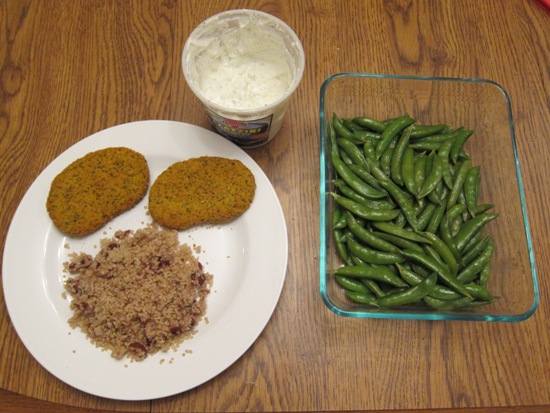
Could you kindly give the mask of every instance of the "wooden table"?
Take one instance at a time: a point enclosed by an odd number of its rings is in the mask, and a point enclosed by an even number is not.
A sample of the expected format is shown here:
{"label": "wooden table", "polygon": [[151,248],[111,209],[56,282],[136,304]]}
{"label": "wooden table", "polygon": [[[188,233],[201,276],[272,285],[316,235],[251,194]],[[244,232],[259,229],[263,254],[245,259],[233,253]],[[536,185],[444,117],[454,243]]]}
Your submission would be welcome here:
{"label": "wooden table", "polygon": [[[101,399],[76,390],[50,375],[27,352],[15,332],[2,299],[0,310],[0,412],[86,412],[106,410],[145,412],[224,411],[356,411],[449,409],[472,412],[550,412],[550,312],[547,302],[550,292],[549,204],[550,56],[550,13],[534,0],[378,0],[222,1],[146,0],[124,1],[98,0],[0,0],[0,241],[3,248],[8,227],[22,197],[40,172],[67,148],[90,134],[114,125],[145,119],[166,119],[209,127],[205,113],[186,83],[181,70],[181,53],[185,40],[194,27],[209,16],[230,8],[253,8],[272,13],[293,27],[304,45],[306,60],[305,75],[291,102],[285,123],[279,135],[269,145],[248,151],[270,179],[280,198],[288,226],[289,260],[285,285],[278,305],[268,325],[253,346],[226,371],[198,388],[162,400],[125,402]],[[532,317],[521,323],[487,323],[357,320],[338,317],[327,309],[319,296],[318,263],[319,218],[319,89],[325,78],[335,73],[348,71],[394,74],[489,78],[501,84],[510,94],[537,264],[541,297],[540,307]]]}

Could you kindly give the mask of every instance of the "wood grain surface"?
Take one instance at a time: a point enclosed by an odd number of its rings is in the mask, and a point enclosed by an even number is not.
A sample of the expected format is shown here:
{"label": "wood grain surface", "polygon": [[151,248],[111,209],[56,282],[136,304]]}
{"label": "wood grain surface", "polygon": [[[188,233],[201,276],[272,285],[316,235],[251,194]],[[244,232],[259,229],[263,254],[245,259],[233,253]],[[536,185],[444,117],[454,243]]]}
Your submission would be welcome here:
{"label": "wood grain surface", "polygon": [[[210,0],[0,0],[0,247],[3,251],[9,225],[22,197],[42,170],[67,148],[90,134],[114,125],[145,119],[167,119],[209,128],[205,112],[185,82],[181,68],[181,51],[189,33],[206,17],[231,8],[261,9],[286,21],[301,39],[307,56],[303,80],[293,96],[280,134],[266,146],[247,151],[267,174],[280,199],[288,228],[289,260],[284,288],[278,306],[261,336],[239,360],[214,379],[190,391],[160,400],[133,402],[106,400],[78,391],[53,377],[32,358],[17,336],[0,294],[0,412],[92,412],[101,411],[164,412],[209,411],[421,411],[449,409],[475,413],[501,411],[509,413],[550,411],[550,311],[547,305],[550,291],[549,199],[550,185],[550,14],[535,0],[287,0]],[[540,287],[540,307],[532,317],[522,323],[484,323],[346,319],[327,310],[319,294],[319,91],[323,80],[337,72],[362,72],[388,74],[486,78],[501,84],[510,94]]]}

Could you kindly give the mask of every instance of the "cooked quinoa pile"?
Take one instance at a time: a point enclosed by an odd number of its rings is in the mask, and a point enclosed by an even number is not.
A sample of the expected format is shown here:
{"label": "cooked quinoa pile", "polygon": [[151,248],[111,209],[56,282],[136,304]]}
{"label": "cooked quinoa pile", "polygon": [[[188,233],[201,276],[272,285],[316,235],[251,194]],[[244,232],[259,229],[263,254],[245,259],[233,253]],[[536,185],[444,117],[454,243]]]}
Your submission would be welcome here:
{"label": "cooked quinoa pile", "polygon": [[209,294],[213,279],[211,274],[206,273],[188,245],[179,243],[176,231],[164,230],[151,225],[135,231],[117,231],[113,237],[100,240],[100,249],[95,257],[85,253],[72,253],[64,269],[72,275],[65,281],[65,288],[72,298],[70,306],[74,315],[68,320],[71,327],[80,328],[95,345],[109,351],[115,359],[126,357],[139,361],[161,350],[166,351],[177,348],[180,343],[191,336],[194,328],[206,313],[206,298]]}

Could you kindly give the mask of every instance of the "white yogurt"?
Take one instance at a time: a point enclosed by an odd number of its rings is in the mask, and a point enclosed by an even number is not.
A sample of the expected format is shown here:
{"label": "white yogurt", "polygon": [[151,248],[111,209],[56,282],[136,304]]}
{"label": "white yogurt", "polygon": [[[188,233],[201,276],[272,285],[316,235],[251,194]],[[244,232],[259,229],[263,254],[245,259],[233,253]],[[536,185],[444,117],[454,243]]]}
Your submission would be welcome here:
{"label": "white yogurt", "polygon": [[248,147],[260,146],[274,137],[281,127],[289,98],[301,80],[305,64],[303,48],[295,33],[282,21],[266,13],[253,10],[231,10],[211,17],[199,25],[190,35],[183,50],[182,62],[184,75],[190,87],[205,106],[213,127],[220,133],[241,146]]}
{"label": "white yogurt", "polygon": [[260,26],[245,22],[240,27],[232,29],[210,43],[207,48],[198,54],[195,61],[197,77],[197,83],[205,98],[216,104],[231,109],[256,109],[271,104],[285,95],[293,80],[292,70],[289,65],[291,58],[281,39]]}

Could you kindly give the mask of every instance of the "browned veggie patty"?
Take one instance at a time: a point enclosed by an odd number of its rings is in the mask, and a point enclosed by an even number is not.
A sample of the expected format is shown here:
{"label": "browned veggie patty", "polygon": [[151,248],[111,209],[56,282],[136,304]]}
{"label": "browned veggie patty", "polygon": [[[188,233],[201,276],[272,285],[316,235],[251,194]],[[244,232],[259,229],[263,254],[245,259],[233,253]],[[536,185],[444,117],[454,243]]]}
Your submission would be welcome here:
{"label": "browned veggie patty", "polygon": [[55,226],[63,233],[73,236],[83,236],[94,232],[118,215],[136,205],[146,194],[150,179],[148,164],[143,155],[130,149],[122,147],[113,147],[92,152],[73,162],[53,179],[47,200],[47,211]]}
{"label": "browned veggie patty", "polygon": [[238,160],[216,157],[204,156],[183,161],[173,164],[158,177],[151,187],[149,195],[149,211],[154,220],[164,227],[172,229],[181,230],[203,223],[220,223],[229,221],[238,217],[248,209],[253,200],[256,188],[255,178],[251,171]]}

